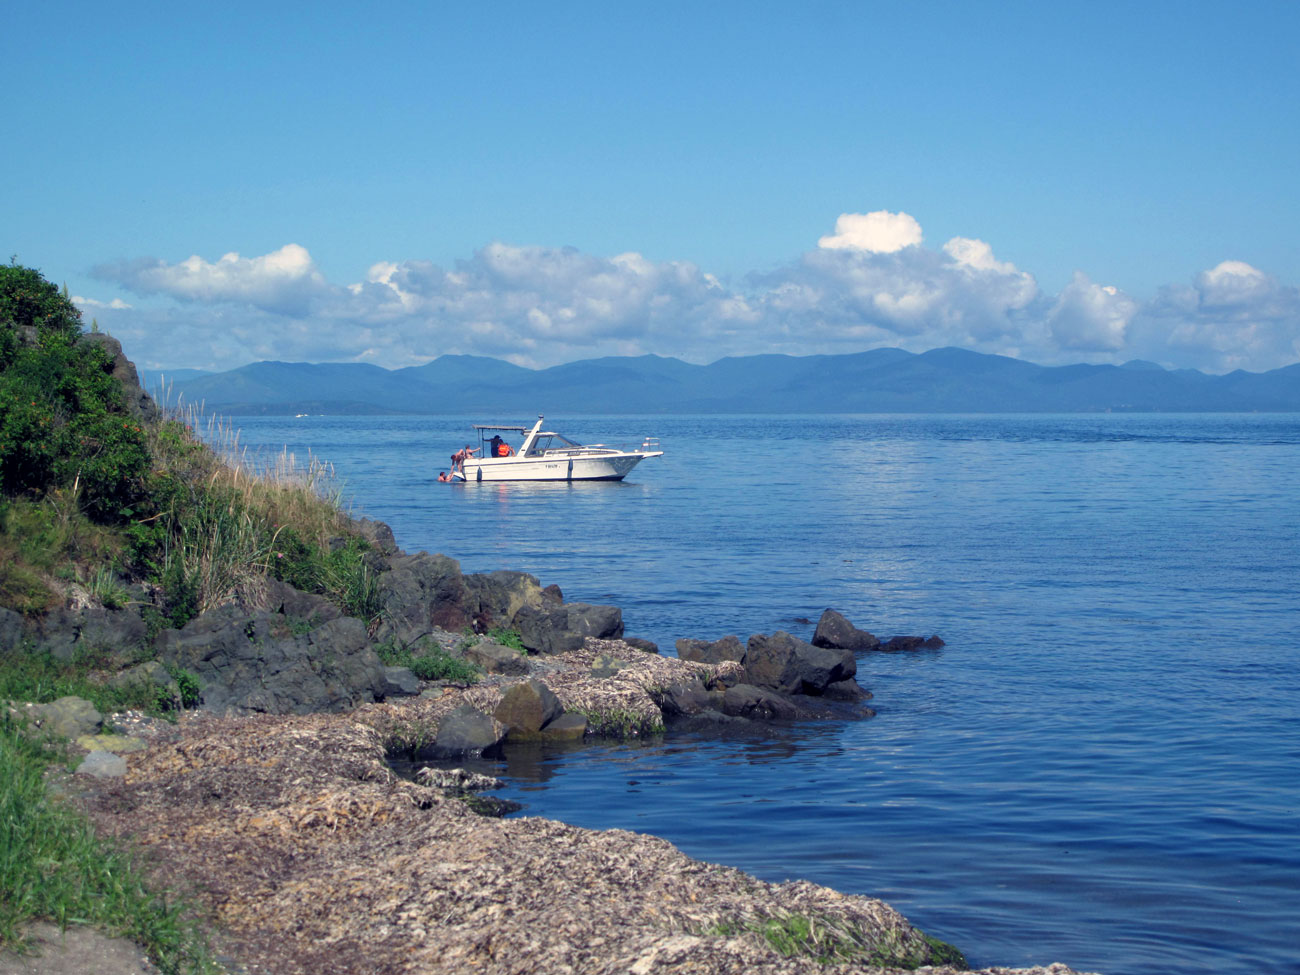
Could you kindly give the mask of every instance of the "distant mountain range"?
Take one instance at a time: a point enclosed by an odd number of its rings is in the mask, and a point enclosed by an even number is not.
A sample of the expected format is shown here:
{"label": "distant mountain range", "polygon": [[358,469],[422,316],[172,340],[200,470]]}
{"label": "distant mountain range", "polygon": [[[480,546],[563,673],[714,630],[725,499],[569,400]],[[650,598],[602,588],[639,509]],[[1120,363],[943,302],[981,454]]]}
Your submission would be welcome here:
{"label": "distant mountain range", "polygon": [[[1167,370],[1153,363],[1046,367],[1007,357],[945,347],[918,355],[893,348],[843,355],[729,357],[705,366],[653,355],[589,359],[534,371],[488,357],[444,355],[422,366],[388,370],[373,365],[260,362],[217,374],[182,369],[166,375],[172,401],[203,402],[208,411],[234,415],[313,413],[468,413],[492,416],[544,413],[949,413],[1154,411],[1175,412],[1300,411],[1300,363],[1263,373],[1236,372],[1216,377],[1193,370]],[[160,377],[153,374],[142,377],[152,392]]]}

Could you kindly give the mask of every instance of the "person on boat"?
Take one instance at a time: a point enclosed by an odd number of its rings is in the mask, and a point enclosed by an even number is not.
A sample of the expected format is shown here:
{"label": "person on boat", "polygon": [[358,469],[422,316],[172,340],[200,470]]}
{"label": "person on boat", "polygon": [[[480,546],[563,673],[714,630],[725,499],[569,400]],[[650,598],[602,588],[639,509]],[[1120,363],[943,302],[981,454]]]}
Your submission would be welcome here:
{"label": "person on boat", "polygon": [[480,448],[471,448],[467,443],[462,449],[451,455],[452,470],[463,472],[464,466],[464,462],[478,452]]}
{"label": "person on boat", "polygon": [[495,434],[492,438],[489,445],[489,455],[493,457],[509,457],[514,453],[513,449],[503,440],[499,434]]}

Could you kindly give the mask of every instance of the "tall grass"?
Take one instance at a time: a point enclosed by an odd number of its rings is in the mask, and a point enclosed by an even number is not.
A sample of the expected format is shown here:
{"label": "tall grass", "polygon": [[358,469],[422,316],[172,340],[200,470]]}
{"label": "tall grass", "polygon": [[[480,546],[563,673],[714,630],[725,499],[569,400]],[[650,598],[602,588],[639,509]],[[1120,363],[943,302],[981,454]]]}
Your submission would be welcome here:
{"label": "tall grass", "polygon": [[177,900],[149,890],[127,852],[97,839],[89,823],[69,807],[47,796],[44,779],[46,768],[63,756],[31,738],[6,712],[0,715],[0,813],[0,946],[21,946],[21,926],[30,920],[47,919],[62,925],[89,923],[100,925],[113,935],[128,937],[143,945],[163,973],[217,973],[200,929]]}
{"label": "tall grass", "polygon": [[286,449],[269,457],[252,456],[240,443],[238,430],[219,417],[205,416],[198,407],[169,409],[168,419],[147,431],[158,483],[165,486],[170,503],[161,515],[166,523],[160,569],[167,588],[192,594],[195,614],[255,588],[259,580],[269,574],[305,590],[330,597],[346,611],[371,621],[377,613],[375,581],[363,557],[368,545],[354,533],[333,468],[310,455],[305,465]]}

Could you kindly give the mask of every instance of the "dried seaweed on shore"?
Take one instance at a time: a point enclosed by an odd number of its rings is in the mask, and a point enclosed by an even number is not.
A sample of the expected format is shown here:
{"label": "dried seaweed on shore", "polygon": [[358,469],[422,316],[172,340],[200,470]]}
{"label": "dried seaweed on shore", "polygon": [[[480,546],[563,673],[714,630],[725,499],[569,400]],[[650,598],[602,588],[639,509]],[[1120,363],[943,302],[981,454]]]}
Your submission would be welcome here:
{"label": "dried seaweed on shore", "polygon": [[[472,970],[496,973],[831,973],[895,971],[947,957],[887,904],[805,883],[767,884],[734,869],[693,860],[662,839],[618,830],[592,831],[536,818],[484,819],[437,789],[401,779],[385,763],[399,729],[421,724],[430,727],[465,699],[486,707],[503,692],[499,684],[363,708],[349,714],[192,720],[183,724],[177,737],[131,757],[127,781],[103,787],[87,804],[101,829],[140,842],[163,880],[185,887],[210,911],[231,952],[254,973],[448,973]],[[547,678],[568,708],[589,701],[643,709],[656,681],[681,673],[681,666],[646,655],[592,692],[581,679]],[[609,648],[580,650],[569,672],[582,674]],[[770,936],[778,928],[805,939],[788,947]]]}

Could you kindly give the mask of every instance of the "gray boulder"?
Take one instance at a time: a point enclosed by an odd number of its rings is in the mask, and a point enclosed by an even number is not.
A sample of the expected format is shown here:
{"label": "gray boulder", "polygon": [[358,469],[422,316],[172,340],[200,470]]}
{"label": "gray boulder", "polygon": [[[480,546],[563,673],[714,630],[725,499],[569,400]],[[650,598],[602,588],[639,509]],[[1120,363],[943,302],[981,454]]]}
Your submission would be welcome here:
{"label": "gray boulder", "polygon": [[134,611],[97,608],[74,609],[58,608],[45,616],[29,634],[37,648],[48,652],[57,659],[67,661],[83,653],[107,651],[120,658],[128,658],[148,643],[148,629],[141,617]]}
{"label": "gray boulder", "polygon": [[745,647],[735,635],[728,635],[716,641],[709,641],[694,639],[680,639],[676,641],[676,649],[680,659],[710,664],[716,664],[728,661],[740,662],[744,659],[746,651]]}
{"label": "gray boulder", "polygon": [[438,727],[433,748],[434,755],[441,758],[475,756],[494,750],[501,744],[507,733],[506,725],[467,704],[461,706],[443,718]]}
{"label": "gray boulder", "polygon": [[543,603],[543,591],[537,578],[524,572],[502,570],[484,574],[475,574],[464,577],[470,596],[470,606],[475,625],[480,632],[496,627],[512,627],[517,612],[526,607],[539,608]]}
{"label": "gray boulder", "polygon": [[421,693],[421,683],[419,679],[409,668],[397,666],[385,666],[383,670],[384,674],[384,685],[382,691],[382,697],[386,699],[401,696],[415,696]]}
{"label": "gray boulder", "polygon": [[407,556],[397,556],[389,560],[390,569],[378,575],[377,584],[383,620],[376,635],[382,641],[391,639],[411,645],[436,628],[457,632],[471,624],[473,612],[477,605],[463,576],[458,562],[446,556],[422,552]]}
{"label": "gray boulder", "polygon": [[658,655],[660,651],[658,645],[648,639],[623,636],[623,641],[631,647],[646,653]]}
{"label": "gray boulder", "polygon": [[544,684],[536,679],[510,686],[494,711],[494,717],[506,726],[511,737],[526,737],[541,731],[544,727],[564,713],[557,696]]}
{"label": "gray boulder", "polygon": [[714,703],[713,699],[699,678],[672,683],[655,695],[655,702],[660,708],[666,718],[694,715],[713,707]]}
{"label": "gray boulder", "polygon": [[104,750],[91,750],[76,769],[76,774],[82,774],[104,779],[125,777],[127,770],[126,761],[120,756]]}
{"label": "gray boulder", "polygon": [[530,671],[530,665],[526,657],[517,651],[489,640],[481,640],[463,650],[464,656],[467,661],[480,667],[486,672],[508,675],[524,675]]}
{"label": "gray boulder", "polygon": [[218,712],[293,714],[344,710],[383,696],[388,686],[383,664],[372,649],[363,622],[347,617],[327,621],[307,632],[295,635],[282,614],[259,613],[248,616],[228,606],[199,616],[180,631],[163,631],[159,644],[161,659],[189,671],[199,680],[204,708]]}
{"label": "gray boulder", "polygon": [[66,696],[46,704],[32,706],[27,712],[28,719],[43,731],[75,741],[79,736],[97,734],[103,726],[103,717],[90,702],[75,696]]}
{"label": "gray boulder", "polygon": [[823,613],[819,620],[811,643],[817,647],[858,651],[872,650],[880,644],[879,639],[867,631],[859,629],[838,612],[828,608]]}
{"label": "gray boulder", "polygon": [[856,673],[856,662],[852,651],[816,647],[782,630],[770,636],[755,634],[749,639],[743,663],[749,681],[758,686],[786,694],[801,693],[819,695],[830,685],[854,677]]}
{"label": "gray boulder", "polygon": [[572,603],[558,606],[525,607],[517,613],[514,622],[524,646],[530,651],[550,654],[561,653],[581,648],[587,637],[602,639],[617,639],[623,636],[623,622],[619,607]]}

